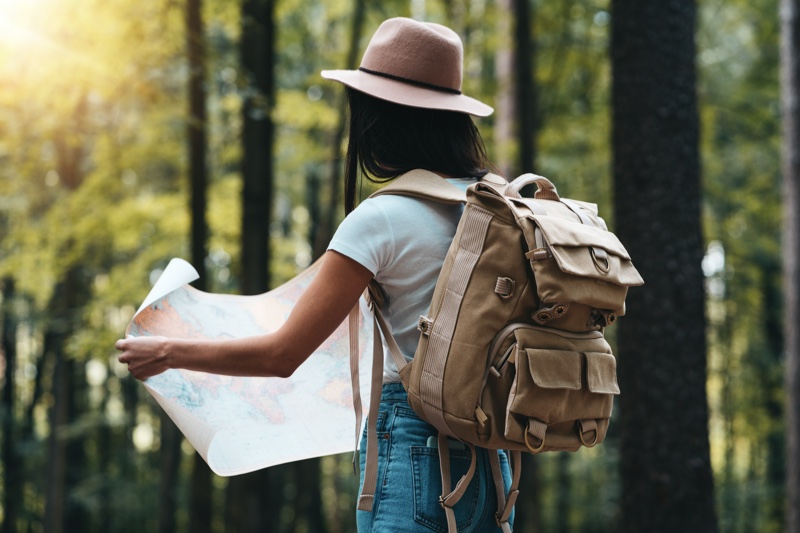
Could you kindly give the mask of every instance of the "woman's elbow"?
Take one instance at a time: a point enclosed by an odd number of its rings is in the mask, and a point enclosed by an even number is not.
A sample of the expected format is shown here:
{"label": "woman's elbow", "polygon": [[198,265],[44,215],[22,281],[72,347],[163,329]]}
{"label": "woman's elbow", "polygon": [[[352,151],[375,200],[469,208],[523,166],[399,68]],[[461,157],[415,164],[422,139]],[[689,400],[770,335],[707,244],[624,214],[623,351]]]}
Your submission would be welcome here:
{"label": "woman's elbow", "polygon": [[298,366],[283,364],[276,366],[270,374],[274,377],[285,378],[291,377],[294,373]]}
{"label": "woman's elbow", "polygon": [[276,377],[285,378],[290,378],[300,366],[310,355],[293,353],[282,357],[276,358],[269,374]]}

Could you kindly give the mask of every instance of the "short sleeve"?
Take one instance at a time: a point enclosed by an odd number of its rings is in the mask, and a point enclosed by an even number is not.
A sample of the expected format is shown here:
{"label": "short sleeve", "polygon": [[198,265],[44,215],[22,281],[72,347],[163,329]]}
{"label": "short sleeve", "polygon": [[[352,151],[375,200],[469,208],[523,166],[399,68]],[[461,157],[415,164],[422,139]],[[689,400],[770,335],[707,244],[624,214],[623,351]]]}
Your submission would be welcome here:
{"label": "short sleeve", "polygon": [[368,199],[362,203],[344,219],[335,233],[327,249],[333,250],[354,260],[376,275],[393,260],[395,244],[392,228],[386,215],[377,199]]}

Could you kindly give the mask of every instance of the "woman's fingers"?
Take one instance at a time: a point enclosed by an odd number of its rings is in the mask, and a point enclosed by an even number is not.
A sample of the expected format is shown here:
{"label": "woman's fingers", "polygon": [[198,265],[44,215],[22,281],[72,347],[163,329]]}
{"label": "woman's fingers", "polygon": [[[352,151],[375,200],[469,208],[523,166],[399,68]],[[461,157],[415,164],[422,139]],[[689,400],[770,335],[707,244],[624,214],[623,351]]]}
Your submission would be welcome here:
{"label": "woman's fingers", "polygon": [[127,365],[129,371],[135,378],[143,380],[167,370],[165,344],[166,339],[162,337],[128,337],[115,341],[115,348],[121,352],[118,357],[119,362]]}

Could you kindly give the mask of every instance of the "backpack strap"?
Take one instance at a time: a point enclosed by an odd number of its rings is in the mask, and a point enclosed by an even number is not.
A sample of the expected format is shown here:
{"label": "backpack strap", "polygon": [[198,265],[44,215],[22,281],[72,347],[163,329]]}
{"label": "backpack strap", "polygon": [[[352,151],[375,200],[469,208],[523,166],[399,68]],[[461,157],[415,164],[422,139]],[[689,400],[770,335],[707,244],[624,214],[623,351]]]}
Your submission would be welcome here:
{"label": "backpack strap", "polygon": [[[373,348],[370,402],[367,423],[367,445],[363,487],[358,499],[357,509],[371,512],[377,481],[378,459],[377,424],[383,377],[383,356],[382,333],[386,341],[391,355],[399,371],[407,364],[374,298],[368,298],[373,316]],[[356,415],[356,441],[354,450],[358,448],[359,436],[363,414],[360,394],[358,325],[360,310],[358,303],[349,314],[350,342],[350,367],[354,410]],[[354,474],[356,466],[356,452],[354,451],[353,466]]]}
{"label": "backpack strap", "polygon": [[356,418],[355,431],[355,444],[352,465],[354,475],[356,472],[356,463],[363,411],[361,396],[359,369],[359,358],[360,354],[359,343],[359,335],[360,303],[357,303],[350,312],[348,318],[350,357],[351,384],[353,405]]}
{"label": "backpack strap", "polygon": [[[388,194],[393,194],[431,200],[447,204],[461,204],[466,203],[466,193],[440,176],[427,170],[415,169],[400,176],[371,195],[370,198]],[[488,173],[480,178],[481,182],[490,184],[504,190],[508,183],[504,178],[498,175]]]}
{"label": "backpack strap", "polygon": [[449,446],[446,435],[440,432],[438,435],[438,452],[440,460],[440,471],[442,483],[442,494],[439,499],[440,504],[444,510],[446,515],[448,527],[448,533],[457,533],[457,526],[454,509],[453,508],[462,497],[474,475],[476,469],[477,459],[476,451],[474,446],[467,443],[471,452],[471,461],[469,469],[460,479],[457,483],[455,488],[451,492],[451,479]]}
{"label": "backpack strap", "polygon": [[491,469],[497,497],[497,512],[495,516],[498,526],[502,528],[503,533],[511,533],[511,527],[508,522],[513,509],[519,494],[518,488],[521,475],[522,464],[521,461],[521,453],[518,451],[510,451],[512,460],[511,463],[512,481],[507,498],[504,492],[504,482],[499,461],[499,449],[493,453],[489,452],[489,457]]}

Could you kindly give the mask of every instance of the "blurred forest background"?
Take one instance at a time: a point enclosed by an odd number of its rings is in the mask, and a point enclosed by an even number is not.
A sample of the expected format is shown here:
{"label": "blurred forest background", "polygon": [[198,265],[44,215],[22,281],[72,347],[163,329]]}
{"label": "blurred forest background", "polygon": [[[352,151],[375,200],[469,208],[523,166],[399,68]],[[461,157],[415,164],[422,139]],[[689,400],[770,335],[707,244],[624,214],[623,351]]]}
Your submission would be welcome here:
{"label": "blurred forest background", "polygon": [[[621,153],[611,130],[625,95],[612,98],[612,60],[623,62],[624,33],[611,37],[616,18],[628,10],[627,24],[647,30],[649,22],[636,23],[635,1],[577,0],[147,0],[0,0],[0,391],[0,532],[354,532],[356,486],[350,455],[325,457],[229,479],[213,476],[141,386],[117,361],[113,346],[170,257],[186,257],[202,272],[198,287],[212,292],[259,293],[294,276],[319,256],[341,216],[341,159],[345,137],[343,89],[320,78],[321,68],[355,68],[372,32],[385,17],[407,16],[444,23],[459,32],[465,43],[464,92],[496,107],[495,116],[477,121],[496,166],[509,175],[531,170],[551,178],[564,196],[594,201],[625,243],[644,227],[624,223],[624,197],[641,201],[613,172]],[[686,158],[698,164],[697,228],[702,227],[702,247],[693,266],[671,257],[664,265],[703,272],[694,292],[702,311],[687,327],[701,336],[701,353],[688,351],[701,370],[698,375],[674,366],[667,380],[678,389],[699,378],[700,396],[692,396],[701,436],[671,422],[666,429],[680,441],[701,442],[693,466],[711,463],[714,485],[699,483],[714,509],[702,511],[669,507],[665,511],[688,526],[674,531],[783,532],[786,491],[781,220],[780,14],[777,0],[704,0],[693,2],[638,2],[686,12],[685,18],[665,20],[666,32],[682,28],[697,78],[678,101],[682,117],[699,126]],[[528,462],[516,531],[646,531],[631,525],[625,450],[626,422],[618,417],[604,446],[574,454],[545,454]],[[676,172],[675,187],[660,188],[669,239],[669,217],[685,219],[686,189]],[[626,346],[620,332],[621,413],[626,414],[624,358],[646,361],[658,346]],[[668,44],[656,49],[641,76],[667,72],[678,53]],[[681,315],[683,307],[635,306],[641,299],[629,302],[629,316]],[[649,287],[680,292],[680,279],[655,275],[640,267]],[[654,161],[668,174],[685,159],[674,155]],[[654,521],[659,511],[639,504],[640,512]],[[660,334],[682,340],[683,327]],[[638,266],[643,253],[632,245],[628,246]],[[668,405],[675,393],[650,399]],[[649,468],[636,467],[647,480]]]}

